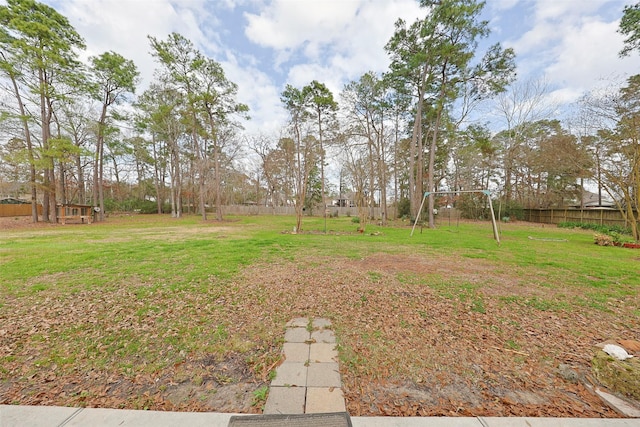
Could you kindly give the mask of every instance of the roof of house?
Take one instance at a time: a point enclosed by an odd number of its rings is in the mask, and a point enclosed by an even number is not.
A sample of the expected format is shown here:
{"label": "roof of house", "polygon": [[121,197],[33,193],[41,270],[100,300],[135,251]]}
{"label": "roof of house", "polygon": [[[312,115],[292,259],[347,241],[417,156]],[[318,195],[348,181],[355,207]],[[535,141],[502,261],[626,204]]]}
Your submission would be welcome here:
{"label": "roof of house", "polygon": [[30,204],[30,202],[25,200],[15,198],[11,197],[7,197],[5,198],[1,198],[0,200],[0,204]]}

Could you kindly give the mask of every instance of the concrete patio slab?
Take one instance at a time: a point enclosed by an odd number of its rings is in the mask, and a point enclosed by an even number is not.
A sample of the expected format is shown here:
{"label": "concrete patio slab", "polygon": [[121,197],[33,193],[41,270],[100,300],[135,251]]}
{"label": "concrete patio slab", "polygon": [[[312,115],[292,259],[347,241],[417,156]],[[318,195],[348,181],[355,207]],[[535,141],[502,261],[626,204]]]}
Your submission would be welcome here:
{"label": "concrete patio slab", "polygon": [[539,417],[541,418],[527,417],[510,418],[500,417],[478,417],[489,427],[546,427],[550,426],[557,427],[601,427],[605,426],[626,427],[635,427],[640,426],[640,419],[602,419],[558,418]]}
{"label": "concrete patio slab", "polygon": [[[0,405],[0,427],[77,427],[81,426],[102,427],[173,427],[177,426],[192,427],[227,426],[232,416],[247,416],[242,414],[222,413],[200,413],[153,411],[61,407]],[[640,418],[628,418],[612,419],[501,417],[350,417],[353,427],[507,427],[640,427]],[[303,387],[297,388],[273,387],[275,394],[279,393],[278,389],[294,391],[305,391]],[[300,396],[289,395],[285,402],[300,401]]]}
{"label": "concrete patio slab", "polygon": [[83,408],[61,407],[33,406],[25,406],[3,405],[0,408],[0,427],[19,426],[23,425],[37,427],[46,427],[62,425],[66,421],[81,412]]}
{"label": "concrete patio slab", "polygon": [[351,417],[352,427],[423,427],[427,426],[432,427],[489,427],[476,418],[472,418],[454,417],[452,418],[438,417],[356,417]]}
{"label": "concrete patio slab", "polygon": [[[102,426],[127,426],[131,427],[136,426],[174,426],[179,425],[193,427],[208,427],[214,425],[227,425],[232,414],[218,414],[190,412],[191,413],[177,412],[118,410],[95,408],[90,410],[83,410],[67,422],[60,426],[69,427]],[[30,424],[20,424],[25,426]]]}

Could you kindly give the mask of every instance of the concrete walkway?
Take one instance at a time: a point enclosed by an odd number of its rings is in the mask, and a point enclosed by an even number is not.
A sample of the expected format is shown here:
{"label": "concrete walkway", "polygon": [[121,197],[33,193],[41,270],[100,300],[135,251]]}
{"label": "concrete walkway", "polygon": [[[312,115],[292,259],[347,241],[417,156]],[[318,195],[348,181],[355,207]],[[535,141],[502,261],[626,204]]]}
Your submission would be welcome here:
{"label": "concrete walkway", "polygon": [[[214,413],[191,413],[84,408],[29,406],[0,405],[0,427],[176,427],[227,427],[231,416],[240,414]],[[588,419],[566,418],[533,418],[455,417],[409,417],[405,418],[389,417],[350,417],[353,427],[536,427],[640,427],[640,419]]]}
{"label": "concrete walkway", "polygon": [[264,414],[296,414],[342,412],[346,411],[344,396],[341,389],[341,379],[339,371],[338,357],[334,332],[330,330],[331,324],[327,319],[318,318],[310,320],[306,318],[296,318],[288,323],[284,338],[283,351],[284,362],[276,368],[276,375],[270,386],[268,398],[264,408]]}

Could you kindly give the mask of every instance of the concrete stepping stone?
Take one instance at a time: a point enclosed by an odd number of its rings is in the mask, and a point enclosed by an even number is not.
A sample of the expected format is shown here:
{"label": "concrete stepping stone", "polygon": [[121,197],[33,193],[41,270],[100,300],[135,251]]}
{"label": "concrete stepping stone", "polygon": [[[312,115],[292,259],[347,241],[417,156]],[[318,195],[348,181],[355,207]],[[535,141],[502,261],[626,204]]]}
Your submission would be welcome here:
{"label": "concrete stepping stone", "polygon": [[305,387],[306,385],[307,373],[307,369],[306,363],[298,362],[284,362],[276,370],[276,376],[271,383],[272,386],[296,386]]}
{"label": "concrete stepping stone", "polygon": [[294,328],[290,328],[286,330],[285,335],[285,342],[294,343],[308,343],[311,338],[310,332],[305,328],[296,327]]}
{"label": "concrete stepping stone", "polygon": [[286,327],[289,328],[300,327],[305,328],[307,327],[309,323],[309,319],[307,318],[295,318],[286,323]]}
{"label": "concrete stepping stone", "polygon": [[341,380],[338,363],[332,362],[334,363],[310,363],[307,370],[306,387],[334,387],[341,388]]}
{"label": "concrete stepping stone", "polygon": [[316,318],[312,320],[312,325],[313,329],[325,329],[330,327],[331,326],[331,322],[327,319],[321,318]]}
{"label": "concrete stepping stone", "polygon": [[305,409],[306,393],[306,388],[302,387],[270,387],[268,398],[263,411],[264,414],[303,414]]}
{"label": "concrete stepping stone", "polygon": [[311,334],[311,341],[318,343],[335,343],[335,336],[332,330],[322,329],[324,330],[314,330]]}
{"label": "concrete stepping stone", "polygon": [[310,356],[310,347],[307,343],[289,342],[285,342],[283,345],[283,353],[285,357],[285,361],[292,362],[297,362],[308,363]]}
{"label": "concrete stepping stone", "polygon": [[334,343],[312,343],[309,347],[309,352],[308,359],[310,363],[333,362],[338,362],[338,352]]}
{"label": "concrete stepping stone", "polygon": [[[330,320],[319,318],[310,319],[304,318],[295,318],[288,322],[284,338],[282,364],[276,368],[275,378],[271,381],[269,393],[264,409],[264,414],[310,414],[347,412],[342,390],[335,334],[330,328],[331,324]],[[313,325],[310,332],[308,324]]]}
{"label": "concrete stepping stone", "polygon": [[305,413],[323,413],[346,412],[344,396],[341,389],[332,387],[330,388],[312,387],[314,388],[307,388],[306,394]]}

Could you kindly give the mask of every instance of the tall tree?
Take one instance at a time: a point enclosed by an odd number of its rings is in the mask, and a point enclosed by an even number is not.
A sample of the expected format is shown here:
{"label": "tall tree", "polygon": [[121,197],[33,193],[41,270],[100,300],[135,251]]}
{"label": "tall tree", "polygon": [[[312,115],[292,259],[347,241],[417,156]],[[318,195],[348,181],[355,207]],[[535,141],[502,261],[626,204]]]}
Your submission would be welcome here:
{"label": "tall tree", "polygon": [[309,135],[308,122],[310,115],[308,108],[309,102],[308,97],[308,93],[303,90],[287,85],[281,96],[281,100],[289,114],[289,121],[295,158],[294,166],[293,170],[295,174],[294,185],[296,196],[295,204],[296,220],[296,224],[295,228],[296,232],[302,232],[302,220],[308,185],[310,174],[316,162],[316,145],[317,140]]}
{"label": "tall tree", "polygon": [[496,97],[496,109],[504,122],[504,128],[495,142],[501,143],[504,179],[502,184],[504,200],[509,208],[513,198],[514,188],[514,179],[518,172],[517,157],[522,148],[524,134],[528,131],[527,124],[532,124],[550,118],[555,111],[557,107],[553,101],[549,99],[548,85],[544,79],[530,79],[523,81],[518,81]]}
{"label": "tall tree", "polygon": [[303,88],[304,96],[309,101],[309,109],[318,130],[318,139],[320,158],[320,179],[322,207],[324,213],[327,205],[326,200],[325,175],[325,138],[328,128],[335,127],[336,113],[338,105],[334,98],[332,92],[323,84],[315,80]]}
{"label": "tall tree", "polygon": [[626,36],[624,43],[623,49],[619,52],[620,56],[628,56],[633,50],[640,50],[640,3],[635,3],[637,4],[624,6],[623,15],[620,21],[618,32]]}
{"label": "tall tree", "polygon": [[[491,96],[502,91],[512,81],[515,69],[513,49],[504,49],[498,44],[491,46],[477,62],[473,63],[479,39],[487,37],[489,33],[488,22],[480,20],[480,15],[485,3],[474,0],[421,0],[421,6],[428,10],[426,18],[417,21],[409,27],[401,20],[396,25],[396,31],[386,48],[392,58],[392,73],[416,88],[416,110],[412,144],[420,148],[424,104],[428,94],[432,112],[429,139],[429,153],[427,177],[427,190],[432,193],[435,189],[436,149],[447,108],[462,94],[478,99]],[[421,183],[414,182],[412,202],[413,214],[418,215],[416,204],[420,198]],[[429,198],[429,226],[434,227],[433,211],[434,200],[431,194]],[[421,170],[422,164],[417,164],[416,171]]]}
{"label": "tall tree", "polygon": [[[367,72],[359,80],[348,83],[341,94],[345,107],[348,123],[348,130],[346,131],[353,143],[358,144],[362,143],[367,149],[361,152],[366,153],[365,163],[368,167],[368,187],[366,204],[372,209],[368,216],[373,217],[374,195],[379,189],[380,197],[380,204],[383,214],[383,223],[386,223],[386,188],[388,183],[387,174],[387,159],[385,127],[385,123],[388,119],[384,113],[392,107],[388,99],[388,88],[385,81],[372,72]],[[355,161],[351,160],[348,165],[353,166]],[[389,119],[393,113],[388,112]],[[352,166],[351,170],[358,170]],[[353,155],[357,151],[349,153]]]}
{"label": "tall tree", "polygon": [[29,166],[29,176],[31,199],[31,214],[33,223],[38,222],[37,197],[36,168],[33,142],[27,113],[20,88],[17,80],[19,73],[16,69],[14,64],[8,61],[7,56],[2,52],[0,52],[1,61],[0,66],[2,70],[9,78],[11,82],[11,91],[15,97],[18,107],[17,114],[22,125],[22,133],[25,143],[25,147],[27,154],[27,159]]}
{"label": "tall tree", "polygon": [[[85,49],[84,41],[65,17],[50,7],[34,0],[7,0],[6,6],[0,6],[0,47],[4,55],[2,70],[9,73],[22,82],[30,94],[34,95],[39,109],[38,125],[41,131],[41,154],[43,162],[43,186],[44,190],[43,217],[45,221],[56,221],[55,164],[55,147],[51,147],[51,124],[53,120],[54,105],[64,95],[57,90],[60,83],[67,83],[71,86],[76,86],[82,69],[77,59],[79,49]],[[31,129],[25,128],[25,134],[29,133]]]}
{"label": "tall tree", "polygon": [[209,152],[213,158],[214,182],[216,213],[216,219],[222,222],[222,168],[221,161],[225,143],[234,139],[224,137],[234,134],[228,131],[238,123],[232,122],[232,115],[240,115],[247,119],[248,106],[236,101],[238,86],[227,79],[221,65],[212,59],[206,58],[203,63],[197,75],[198,81],[198,90],[196,94],[197,105],[204,118],[206,133],[206,138],[211,144],[210,148],[203,147],[205,161]]}
{"label": "tall tree", "polygon": [[[172,87],[175,95],[183,117],[183,121],[187,126],[191,138],[192,150],[195,160],[197,171],[199,202],[198,204],[202,218],[206,221],[206,197],[205,188],[208,165],[205,148],[201,142],[202,124],[198,117],[197,94],[197,83],[196,74],[197,70],[204,66],[205,58],[195,47],[191,41],[177,33],[171,33],[166,40],[159,40],[149,35],[153,55],[163,68],[158,75],[167,87]],[[183,213],[179,211],[175,213],[178,217]]]}
{"label": "tall tree", "polygon": [[206,186],[211,157],[213,161],[216,208],[216,219],[222,220],[222,197],[220,161],[223,147],[220,135],[222,129],[233,123],[232,116],[236,114],[246,118],[247,106],[236,101],[237,85],[226,78],[224,71],[219,63],[200,52],[189,40],[177,33],[172,33],[166,40],[162,41],[149,37],[153,50],[153,54],[163,67],[165,75],[175,86],[177,92],[181,97],[185,120],[188,124],[198,172],[199,207],[202,218],[206,220]]}
{"label": "tall tree", "polygon": [[158,213],[162,213],[162,207],[166,200],[165,187],[168,169],[170,192],[171,214],[174,218],[182,216],[182,151],[180,142],[186,130],[180,109],[180,94],[172,87],[161,81],[152,84],[139,98],[136,104],[138,109],[137,126],[141,131],[151,133],[151,155],[154,165],[154,183],[156,194]]}
{"label": "tall tree", "polygon": [[133,61],[126,59],[116,52],[106,52],[99,56],[90,58],[93,81],[92,94],[95,99],[101,102],[100,116],[97,123],[96,147],[94,160],[93,177],[94,186],[93,195],[94,206],[100,206],[99,219],[104,221],[104,197],[103,170],[105,137],[109,116],[108,111],[110,107],[119,103],[124,99],[128,93],[134,93],[139,73]]}
{"label": "tall tree", "polygon": [[619,102],[616,108],[619,118],[614,134],[608,135],[608,159],[603,168],[604,174],[607,180],[608,191],[613,195],[620,210],[626,215],[627,224],[631,229],[632,233],[636,240],[640,241],[640,75],[636,75],[629,78],[626,86],[620,90]]}

